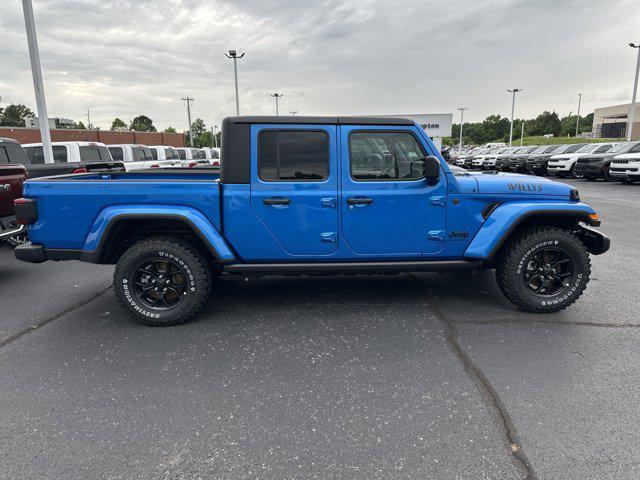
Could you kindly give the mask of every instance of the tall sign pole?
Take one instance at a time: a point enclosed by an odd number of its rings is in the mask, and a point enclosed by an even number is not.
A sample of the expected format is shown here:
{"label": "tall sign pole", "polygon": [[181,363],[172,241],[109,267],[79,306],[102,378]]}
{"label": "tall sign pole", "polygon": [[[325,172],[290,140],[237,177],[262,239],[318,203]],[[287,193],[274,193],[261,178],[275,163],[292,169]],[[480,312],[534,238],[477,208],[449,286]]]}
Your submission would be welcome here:
{"label": "tall sign pole", "polygon": [[33,9],[31,0],[22,0],[26,31],[35,93],[41,139],[43,146],[43,150],[45,163],[53,163],[53,157],[48,119],[43,82],[35,24]]}

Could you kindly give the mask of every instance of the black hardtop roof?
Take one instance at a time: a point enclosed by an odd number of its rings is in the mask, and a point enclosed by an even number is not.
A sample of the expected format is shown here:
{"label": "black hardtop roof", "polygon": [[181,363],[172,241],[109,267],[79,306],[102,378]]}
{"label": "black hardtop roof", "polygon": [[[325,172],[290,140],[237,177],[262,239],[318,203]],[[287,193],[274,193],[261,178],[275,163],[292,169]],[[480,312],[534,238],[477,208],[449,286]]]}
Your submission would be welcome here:
{"label": "black hardtop roof", "polygon": [[12,143],[19,144],[19,142],[13,139],[5,137],[0,137],[0,143]]}
{"label": "black hardtop roof", "polygon": [[317,124],[340,125],[414,125],[413,121],[407,118],[387,117],[363,116],[346,116],[342,117],[332,116],[232,116],[227,119],[232,124]]}

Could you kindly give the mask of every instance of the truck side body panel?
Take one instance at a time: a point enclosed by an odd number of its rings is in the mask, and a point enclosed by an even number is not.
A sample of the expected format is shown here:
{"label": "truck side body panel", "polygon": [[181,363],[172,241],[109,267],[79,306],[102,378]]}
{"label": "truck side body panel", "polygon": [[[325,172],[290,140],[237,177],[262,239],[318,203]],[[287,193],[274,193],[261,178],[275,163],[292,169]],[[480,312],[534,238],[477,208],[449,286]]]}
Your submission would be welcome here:
{"label": "truck side body panel", "polygon": [[200,180],[196,175],[189,175],[189,183],[186,189],[184,177],[167,175],[162,177],[140,174],[124,174],[108,175],[89,174],[45,181],[25,182],[25,196],[36,199],[38,211],[37,221],[29,228],[31,242],[55,249],[84,249],[86,245],[95,245],[97,241],[95,237],[100,233],[95,230],[96,222],[106,227],[106,222],[98,220],[105,209],[119,205],[160,208],[164,208],[167,214],[190,210],[198,212],[208,221],[212,228],[219,229],[220,223],[219,196],[219,184],[209,175],[203,175]]}

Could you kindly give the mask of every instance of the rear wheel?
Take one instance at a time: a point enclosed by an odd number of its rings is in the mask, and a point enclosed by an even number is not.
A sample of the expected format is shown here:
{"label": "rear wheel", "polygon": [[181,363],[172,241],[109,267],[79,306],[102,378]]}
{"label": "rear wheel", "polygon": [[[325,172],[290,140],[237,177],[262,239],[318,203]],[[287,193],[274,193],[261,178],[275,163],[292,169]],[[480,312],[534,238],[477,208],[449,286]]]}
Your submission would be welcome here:
{"label": "rear wheel", "polygon": [[616,180],[611,176],[610,172],[610,168],[608,167],[607,167],[603,170],[602,175],[603,177],[606,182],[610,182]]}
{"label": "rear wheel", "polygon": [[580,240],[569,231],[554,227],[544,227],[523,232],[510,241],[503,252],[502,259],[496,271],[496,279],[504,295],[521,310],[540,313],[556,312],[564,309],[576,301],[584,291],[589,280],[590,272],[590,262],[588,253]]}
{"label": "rear wheel", "polygon": [[184,240],[171,237],[154,237],[137,243],[128,249],[119,260],[114,273],[114,287],[117,298],[134,319],[147,325],[160,326],[181,324],[192,318],[199,310],[208,296],[211,288],[211,275],[206,258],[200,251]]}

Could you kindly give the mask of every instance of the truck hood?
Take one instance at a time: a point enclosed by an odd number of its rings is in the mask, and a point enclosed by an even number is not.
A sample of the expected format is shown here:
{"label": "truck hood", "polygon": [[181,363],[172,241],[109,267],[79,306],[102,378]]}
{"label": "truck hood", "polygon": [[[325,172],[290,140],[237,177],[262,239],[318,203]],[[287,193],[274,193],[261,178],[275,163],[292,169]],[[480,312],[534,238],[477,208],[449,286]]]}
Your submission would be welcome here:
{"label": "truck hood", "polygon": [[477,173],[470,172],[469,176],[475,178],[478,188],[478,193],[483,194],[497,194],[548,196],[569,198],[573,187],[566,184],[537,176],[509,173],[488,174],[479,172]]}

